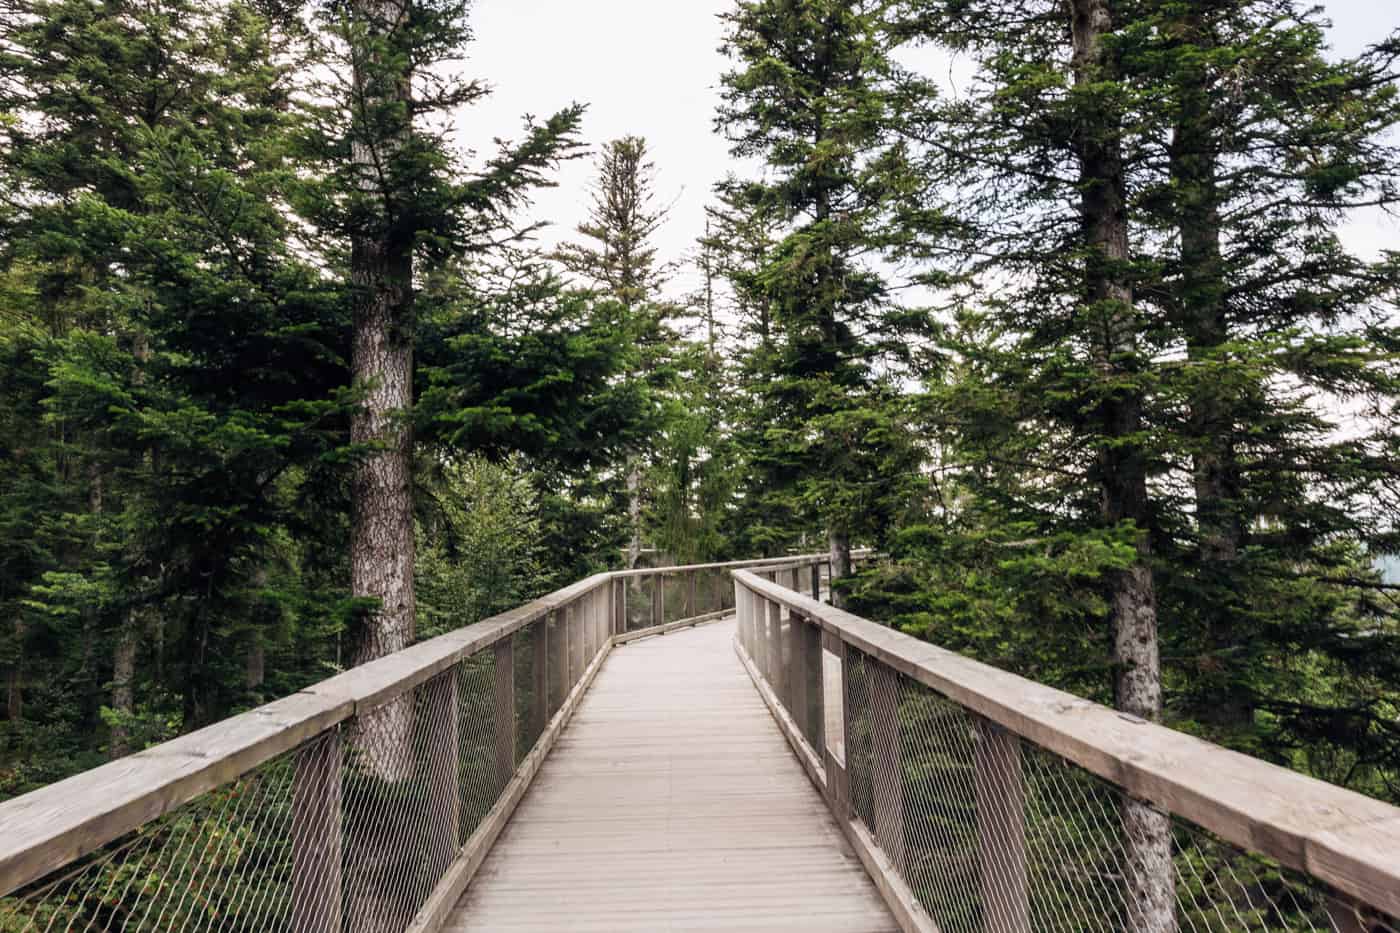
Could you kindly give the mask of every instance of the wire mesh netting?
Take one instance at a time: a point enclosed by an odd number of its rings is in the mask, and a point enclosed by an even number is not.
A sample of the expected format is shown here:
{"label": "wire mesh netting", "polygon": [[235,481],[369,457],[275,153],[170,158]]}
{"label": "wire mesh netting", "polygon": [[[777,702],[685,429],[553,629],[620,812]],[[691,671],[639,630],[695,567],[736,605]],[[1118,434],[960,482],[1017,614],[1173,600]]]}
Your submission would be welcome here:
{"label": "wire mesh netting", "polygon": [[[1340,933],[1395,933],[1395,923],[1303,874],[1220,839],[1204,829],[1128,796],[1118,787],[975,714],[946,697],[847,644],[843,658],[824,650],[819,626],[739,584],[739,642],[818,759],[830,740],[836,761],[844,761],[851,813],[943,933],[1090,933],[1150,930],[1232,933],[1239,931],[1336,931]],[[777,583],[792,585],[780,572]]]}
{"label": "wire mesh netting", "polygon": [[0,933],[27,931],[295,931],[299,933],[380,933],[403,930],[411,923],[460,851],[499,801],[510,779],[608,639],[611,607],[607,587],[599,587],[384,703],[174,810],[0,901]]}
{"label": "wire mesh netting", "polygon": [[942,930],[956,933],[988,930],[1107,931],[1158,929],[1223,933],[1230,931],[1339,929],[1329,911],[1337,905],[1323,886],[1134,799],[1087,771],[1004,730],[915,681],[847,645],[845,691],[845,749],[852,810]]}

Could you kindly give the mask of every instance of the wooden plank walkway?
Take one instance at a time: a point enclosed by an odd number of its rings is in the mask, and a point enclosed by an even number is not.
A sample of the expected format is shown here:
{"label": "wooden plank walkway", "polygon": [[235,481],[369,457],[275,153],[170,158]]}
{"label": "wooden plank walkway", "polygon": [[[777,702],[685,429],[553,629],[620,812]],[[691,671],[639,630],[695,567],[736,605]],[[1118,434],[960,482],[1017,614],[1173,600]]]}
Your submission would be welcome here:
{"label": "wooden plank walkway", "polygon": [[733,652],[733,619],[619,647],[614,651],[444,929],[455,931],[540,930],[650,931],[709,930],[893,931],[898,930],[867,875],[792,753]]}

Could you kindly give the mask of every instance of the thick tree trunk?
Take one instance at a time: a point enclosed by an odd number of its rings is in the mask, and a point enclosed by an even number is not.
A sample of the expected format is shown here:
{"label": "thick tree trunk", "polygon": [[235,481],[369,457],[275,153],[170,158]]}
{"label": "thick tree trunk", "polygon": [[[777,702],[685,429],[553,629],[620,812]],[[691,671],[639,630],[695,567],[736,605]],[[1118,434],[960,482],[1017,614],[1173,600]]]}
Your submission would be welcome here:
{"label": "thick tree trunk", "polygon": [[[1142,397],[1129,378],[1136,351],[1133,298],[1125,269],[1130,257],[1124,169],[1118,115],[1110,108],[1094,106],[1081,117],[1079,148],[1084,236],[1089,250],[1086,290],[1091,306],[1089,313],[1102,329],[1095,362],[1106,390],[1097,415],[1104,440],[1097,464],[1102,497],[1102,520],[1111,528],[1132,520],[1138,528],[1138,561],[1111,581],[1110,615],[1113,634],[1116,703],[1119,709],[1147,720],[1159,720],[1162,702],[1155,588],[1151,566],[1146,457],[1139,445],[1123,442],[1138,433],[1142,425]],[[1173,933],[1176,929],[1174,880],[1169,817],[1143,802],[1125,797],[1121,810],[1124,847],[1124,870],[1129,927],[1137,933]],[[1109,0],[1070,0],[1075,83],[1085,87],[1116,77],[1116,67],[1105,51],[1103,39],[1113,29]]]}
{"label": "thick tree trunk", "polygon": [[[412,436],[411,426],[413,345],[412,234],[400,228],[399,192],[382,190],[382,167],[392,161],[407,132],[407,125],[385,132],[381,128],[384,93],[406,102],[410,96],[409,73],[386,78],[383,62],[357,57],[354,82],[359,103],[353,122],[352,156],[367,199],[389,205],[371,229],[354,233],[351,245],[351,280],[355,291],[352,378],[365,397],[351,424],[351,442],[375,448],[356,465],[352,479],[351,579],[353,596],[376,599],[380,606],[363,627],[354,663],[363,664],[406,647],[413,641],[415,621],[413,504],[411,468]],[[390,702],[360,723],[358,742],[362,758],[373,773],[386,780],[403,780],[412,772],[412,696]],[[355,14],[373,34],[397,28],[406,11],[400,4],[358,0]]]}
{"label": "thick tree trunk", "polygon": [[[1219,379],[1208,367],[1217,362],[1230,333],[1225,304],[1225,273],[1221,246],[1222,226],[1218,172],[1219,156],[1210,89],[1203,69],[1200,74],[1186,73],[1176,87],[1181,103],[1170,152],[1171,172],[1177,204],[1177,224],[1180,243],[1180,312],[1187,342],[1188,357],[1198,370],[1189,387],[1189,435],[1191,439],[1200,567],[1209,591],[1222,592],[1229,588],[1230,567],[1238,557],[1244,532],[1239,506],[1241,478],[1236,445],[1232,380]],[[1254,717],[1248,699],[1227,688],[1224,695],[1207,695],[1198,714],[1205,720],[1230,728],[1247,725]],[[1233,642],[1230,619],[1235,607],[1226,599],[1210,599],[1202,609],[1207,616],[1209,646],[1221,658]],[[1180,25],[1181,39],[1199,47],[1210,40],[1197,11],[1190,7]]]}
{"label": "thick tree trunk", "polygon": [[109,757],[115,760],[130,753],[130,737],[125,724],[134,714],[134,686],[138,641],[138,623],[134,613],[129,611],[119,631],[113,654],[111,693],[111,708],[119,717],[119,721],[111,729],[109,745]]}

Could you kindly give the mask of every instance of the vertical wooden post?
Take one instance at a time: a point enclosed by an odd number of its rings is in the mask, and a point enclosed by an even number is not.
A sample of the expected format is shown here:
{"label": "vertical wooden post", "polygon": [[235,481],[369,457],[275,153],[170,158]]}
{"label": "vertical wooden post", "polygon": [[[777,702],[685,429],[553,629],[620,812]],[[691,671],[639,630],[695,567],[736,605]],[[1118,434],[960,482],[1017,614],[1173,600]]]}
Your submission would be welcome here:
{"label": "vertical wooden post", "polygon": [[569,693],[568,682],[569,663],[568,652],[567,622],[565,610],[557,609],[550,613],[552,632],[549,638],[548,648],[551,659],[551,718],[563,705]]}
{"label": "vertical wooden post", "polygon": [[849,677],[849,663],[845,644],[839,636],[832,632],[823,630],[821,648],[823,669],[824,755],[829,805],[837,820],[848,821],[851,816],[850,786],[846,768],[845,742],[849,724],[849,705],[845,701],[845,686]]}
{"label": "vertical wooden post", "polygon": [[596,657],[601,648],[603,636],[604,607],[602,598],[604,594],[602,588],[598,587],[591,591],[589,595],[589,624],[590,636],[589,663]]}
{"label": "vertical wooden post", "polygon": [[697,610],[697,572],[693,570],[687,572],[686,577],[687,592],[686,603],[686,618],[692,618],[700,614]]}
{"label": "vertical wooden post", "polygon": [[295,933],[340,933],[342,893],[341,761],[342,755],[339,729],[333,729],[299,751],[295,764],[291,836],[293,851],[291,927]]}
{"label": "vertical wooden post", "polygon": [[759,671],[763,676],[767,678],[768,650],[767,626],[768,618],[766,599],[759,594],[751,591],[749,595],[751,602],[751,616],[754,634],[755,652],[753,658]]}
{"label": "vertical wooden post", "polygon": [[509,781],[515,770],[516,728],[515,691],[513,637],[507,636],[497,641],[494,646],[494,669],[495,741],[496,775],[501,788]]}
{"label": "vertical wooden post", "polygon": [[568,674],[566,679],[567,687],[565,694],[565,699],[577,682],[581,668],[579,662],[581,655],[580,635],[578,625],[579,609],[577,599],[567,605],[563,611],[567,642],[567,662]]}
{"label": "vertical wooden post", "polygon": [[537,737],[544,731],[551,717],[549,698],[550,679],[549,674],[548,616],[543,616],[534,623],[531,636],[532,705],[530,710],[532,731]]}
{"label": "vertical wooden post", "polygon": [[595,592],[591,591],[580,597],[580,605],[582,616],[580,624],[582,635],[582,653],[580,667],[580,677],[587,668],[596,651],[595,608]]}
{"label": "vertical wooden post", "polygon": [[625,633],[625,605],[626,583],[624,579],[614,579],[612,583],[612,617],[611,630],[613,635],[620,635]]}
{"label": "vertical wooden post", "polygon": [[899,702],[899,680],[896,671],[868,656],[865,666],[869,695],[872,761],[871,767],[872,789],[874,796],[874,837],[901,875],[906,872],[904,820],[903,765],[900,745]]}
{"label": "vertical wooden post", "polygon": [[[810,675],[808,667],[810,660],[807,650],[807,624],[804,618],[790,610],[787,653],[790,660],[787,672],[789,711],[794,723],[805,739],[810,735],[808,687]],[[796,581],[796,573],[794,569],[794,584]]]}
{"label": "vertical wooden post", "polygon": [[814,563],[811,567],[811,595],[814,600],[820,600],[820,563]]}
{"label": "vertical wooden post", "polygon": [[767,606],[768,620],[768,679],[775,696],[782,702],[784,698],[784,673],[782,636],[781,605],[776,602],[769,602]]}
{"label": "vertical wooden post", "polygon": [[985,933],[1026,933],[1030,931],[1025,833],[1024,788],[1020,738],[990,721],[976,716],[975,773],[975,791],[978,823],[981,888]]}

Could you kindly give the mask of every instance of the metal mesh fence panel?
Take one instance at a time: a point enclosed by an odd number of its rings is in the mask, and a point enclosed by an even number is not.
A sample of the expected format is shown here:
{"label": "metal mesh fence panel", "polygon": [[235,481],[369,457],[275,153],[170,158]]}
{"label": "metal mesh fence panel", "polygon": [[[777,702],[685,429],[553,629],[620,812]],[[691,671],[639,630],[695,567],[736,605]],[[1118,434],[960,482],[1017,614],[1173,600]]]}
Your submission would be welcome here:
{"label": "metal mesh fence panel", "polygon": [[344,802],[342,836],[345,931],[398,930],[408,925],[456,854],[458,839],[454,830],[460,805],[457,790],[458,759],[454,737],[460,689],[458,669],[451,668],[361,717],[352,731],[340,791]]}
{"label": "metal mesh fence panel", "polygon": [[1134,886],[1132,860],[1144,864],[1143,839],[1131,832],[1133,815],[1148,807],[1083,769],[1015,736],[913,680],[847,646],[844,694],[847,768],[852,811],[943,932],[1028,931],[1087,933],[1156,928],[1200,932],[1341,930],[1328,910],[1335,902],[1320,884],[1222,841],[1198,827],[1164,814],[1163,904],[1153,904]]}
{"label": "metal mesh fence panel", "polygon": [[631,632],[654,626],[652,607],[652,589],[655,577],[649,576],[633,576],[626,579],[625,591],[626,621],[626,631]]}
{"label": "metal mesh fence panel", "polygon": [[293,831],[309,824],[294,815],[294,778],[300,762],[339,764],[339,731],[322,736],[265,764],[236,781],[208,793],[9,898],[0,899],[0,931],[99,930],[160,931],[190,927],[234,931],[292,929],[292,885],[300,840]]}

